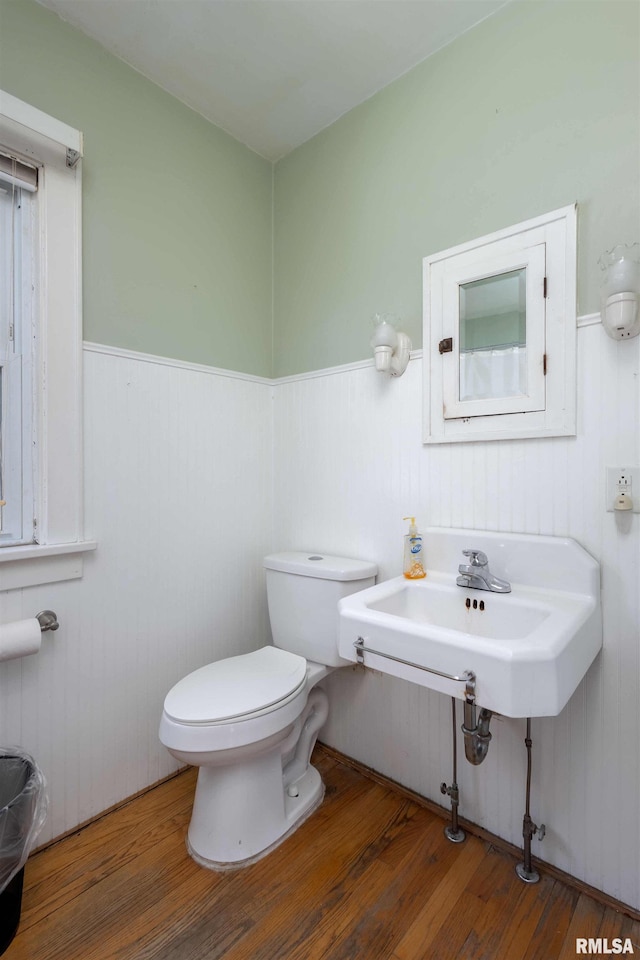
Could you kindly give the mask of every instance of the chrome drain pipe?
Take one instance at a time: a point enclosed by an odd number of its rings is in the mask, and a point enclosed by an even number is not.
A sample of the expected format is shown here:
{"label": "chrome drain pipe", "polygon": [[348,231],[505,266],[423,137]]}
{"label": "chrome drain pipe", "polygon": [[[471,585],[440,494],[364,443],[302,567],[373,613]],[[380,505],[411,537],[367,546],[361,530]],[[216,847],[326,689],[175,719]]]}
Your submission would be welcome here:
{"label": "chrome drain pipe", "polygon": [[451,842],[458,843],[463,842],[466,837],[465,833],[459,826],[458,819],[459,791],[457,781],[457,747],[456,700],[452,696],[452,711],[453,763],[452,782],[449,786],[444,782],[441,783],[440,788],[442,794],[450,796],[451,802],[451,824],[444,828],[445,835]]}
{"label": "chrome drain pipe", "polygon": [[531,737],[531,718],[527,718],[527,722],[525,744],[527,752],[527,767],[525,813],[523,820],[524,860],[515,867],[515,871],[520,879],[527,883],[537,883],[540,878],[539,872],[532,867],[531,844],[532,837],[537,833],[538,839],[542,840],[545,834],[545,825],[536,826],[530,815],[531,770],[532,766],[531,755],[532,742]]}
{"label": "chrome drain pipe", "polygon": [[466,759],[475,766],[482,763],[486,756],[492,736],[488,729],[493,712],[482,707],[477,716],[475,698],[475,675],[471,674],[466,683],[464,710],[464,721],[461,729],[464,735],[465,751]]}

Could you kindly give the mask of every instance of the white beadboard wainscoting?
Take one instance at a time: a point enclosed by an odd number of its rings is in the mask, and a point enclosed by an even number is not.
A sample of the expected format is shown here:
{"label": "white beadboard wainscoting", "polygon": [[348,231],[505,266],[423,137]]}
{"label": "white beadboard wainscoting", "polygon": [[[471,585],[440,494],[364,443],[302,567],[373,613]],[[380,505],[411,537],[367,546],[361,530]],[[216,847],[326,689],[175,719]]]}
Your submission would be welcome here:
{"label": "white beadboard wainscoting", "polygon": [[[559,535],[575,538],[602,564],[604,649],[560,717],[533,721],[532,818],[547,829],[543,842],[533,839],[533,853],[634,907],[640,906],[640,516],[605,513],[605,466],[638,466],[640,399],[638,380],[640,339],[622,343],[608,339],[599,323],[588,323],[578,330],[578,426],[577,437],[422,446],[421,439],[421,360],[413,359],[402,379],[389,379],[367,364],[279,382],[276,390],[274,548],[311,549],[377,561],[382,580],[401,572],[404,516],[416,514],[420,524]],[[451,782],[451,700],[441,694],[369,671],[349,667],[328,679],[331,711],[320,738],[337,749],[439,803],[449,805],[438,789],[441,781]],[[462,757],[461,703],[458,708],[460,815],[521,846],[526,774],[525,721],[493,719],[493,739],[485,764],[474,768]]]}
{"label": "white beadboard wainscoting", "polygon": [[[0,745],[19,744],[37,758],[49,781],[52,808],[40,840],[55,837],[174,771],[176,765],[157,739],[158,718],[167,689],[188,671],[214,659],[250,650],[270,639],[261,557],[273,549],[311,549],[377,561],[382,579],[400,573],[405,515],[415,513],[422,524],[566,535],[576,538],[602,565],[604,650],[559,718],[534,721],[532,817],[548,829],[543,843],[533,840],[533,852],[634,907],[640,904],[640,517],[605,513],[605,467],[639,464],[639,341],[615,343],[594,323],[578,331],[578,435],[574,438],[424,446],[421,441],[421,360],[416,355],[400,380],[380,376],[369,362],[273,381],[85,344],[85,535],[99,544],[85,559],[83,579],[0,593],[0,623],[32,616],[45,607],[56,610],[62,627],[44,637],[40,654],[0,664]],[[451,780],[451,701],[440,694],[368,671],[347,668],[328,679],[332,711],[320,739],[441,804],[439,783]],[[494,719],[488,760],[474,769],[459,754],[460,814],[515,843],[520,844],[525,783],[524,721]]]}
{"label": "white beadboard wainscoting", "polygon": [[99,543],[96,552],[85,556],[83,579],[0,593],[0,622],[31,617],[44,608],[56,610],[61,629],[44,635],[40,654],[0,664],[0,745],[19,744],[34,756],[48,778],[51,810],[39,842],[55,837],[174,771],[177,765],[157,739],[162,700],[171,686],[189,671],[218,658],[252,649],[270,640],[261,560],[271,544],[272,490],[272,385],[270,381],[85,345],[85,534]]}

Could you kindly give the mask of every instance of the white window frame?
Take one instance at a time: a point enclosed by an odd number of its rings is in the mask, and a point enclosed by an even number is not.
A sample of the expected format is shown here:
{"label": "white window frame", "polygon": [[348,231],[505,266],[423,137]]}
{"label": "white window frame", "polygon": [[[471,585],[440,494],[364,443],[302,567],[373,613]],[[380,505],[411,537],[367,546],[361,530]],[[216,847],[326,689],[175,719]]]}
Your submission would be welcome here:
{"label": "white window frame", "polygon": [[82,346],[81,279],[81,181],[82,133],[0,90],[0,145],[17,152],[39,167],[37,281],[38,299],[37,338],[33,370],[34,398],[34,432],[36,437],[35,492],[35,542],[26,545],[0,547],[0,591],[76,577],[82,574],[82,552],[95,549],[95,542],[83,540]]}
{"label": "white window frame", "polygon": [[[576,435],[576,252],[577,208],[574,204],[424,258],[423,267],[424,294],[423,361],[424,443],[432,443]],[[500,399],[460,400],[459,385],[460,354],[459,335],[459,289],[462,284],[522,267],[527,266],[527,343],[528,385],[526,394]],[[441,352],[440,343],[452,339],[451,349]]]}
{"label": "white window frame", "polygon": [[2,198],[11,208],[10,219],[4,224],[3,269],[9,282],[2,292],[5,308],[0,336],[0,404],[2,412],[1,456],[3,464],[0,474],[2,486],[0,545],[29,542],[33,535],[34,497],[32,454],[34,448],[33,421],[33,308],[37,297],[35,272],[36,198],[18,183],[8,185],[3,176],[0,185],[6,195]]}

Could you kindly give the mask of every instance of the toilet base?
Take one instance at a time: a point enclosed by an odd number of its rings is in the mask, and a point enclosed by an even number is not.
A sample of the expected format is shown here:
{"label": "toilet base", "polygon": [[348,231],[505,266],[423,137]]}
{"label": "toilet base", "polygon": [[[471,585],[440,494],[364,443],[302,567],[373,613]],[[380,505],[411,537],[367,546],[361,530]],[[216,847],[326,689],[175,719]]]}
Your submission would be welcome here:
{"label": "toilet base", "polygon": [[[223,872],[240,869],[250,866],[269,854],[283,842],[309,817],[316,811],[323,801],[325,788],[318,770],[310,765],[303,776],[289,787],[287,791],[283,791],[281,766],[279,770],[279,782],[280,796],[268,798],[268,791],[262,790],[259,797],[260,810],[256,809],[256,818],[243,819],[244,824],[249,824],[249,835],[242,835],[245,831],[233,835],[233,823],[223,838],[215,835],[216,831],[209,830],[203,832],[203,825],[198,814],[204,811],[207,790],[206,775],[203,779],[203,790],[198,799],[199,779],[193,815],[186,840],[187,852],[199,865],[214,871]],[[216,859],[216,852],[219,850],[224,859]],[[248,856],[242,856],[243,850],[251,850]],[[211,825],[211,809],[206,821]],[[201,767],[200,776],[204,773]]]}

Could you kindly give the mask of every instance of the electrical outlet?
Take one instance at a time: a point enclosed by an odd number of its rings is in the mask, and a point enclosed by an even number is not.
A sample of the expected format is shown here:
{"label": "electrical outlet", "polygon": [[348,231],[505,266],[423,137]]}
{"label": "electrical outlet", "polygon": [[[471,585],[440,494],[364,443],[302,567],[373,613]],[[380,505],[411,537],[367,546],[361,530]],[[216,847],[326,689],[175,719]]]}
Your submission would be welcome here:
{"label": "electrical outlet", "polygon": [[606,512],[614,512],[614,502],[619,495],[624,494],[630,498],[633,503],[633,512],[640,513],[640,468],[620,467],[608,467],[606,471]]}

